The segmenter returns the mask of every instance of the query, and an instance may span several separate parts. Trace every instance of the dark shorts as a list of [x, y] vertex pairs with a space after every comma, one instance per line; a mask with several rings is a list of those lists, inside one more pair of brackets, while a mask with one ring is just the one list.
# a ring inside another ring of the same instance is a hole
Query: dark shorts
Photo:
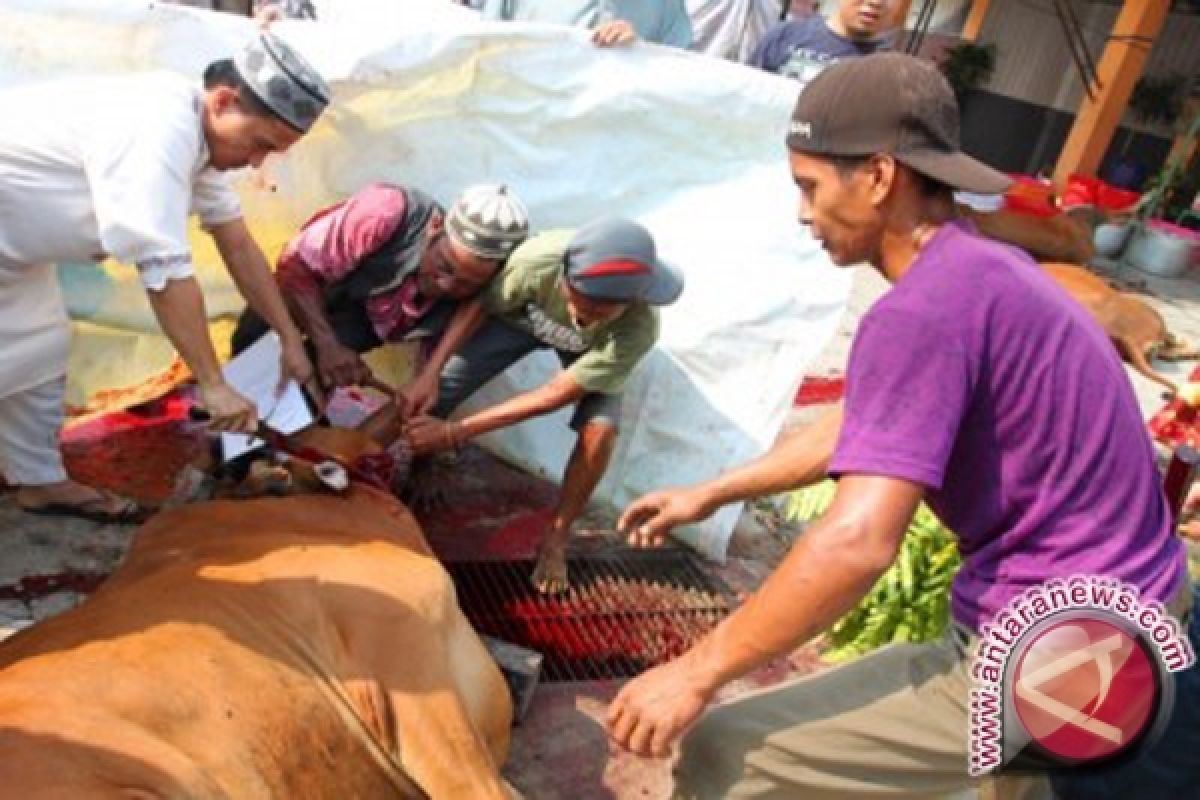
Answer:
[[[554, 349], [522, 330], [493, 317], [488, 317], [480, 328], [447, 363], [442, 373], [438, 401], [433, 411], [434, 415], [446, 418], [465, 400], [490, 380], [530, 353], [539, 350], [554, 350], [565, 368], [581, 355]], [[584, 395], [578, 402], [570, 426], [577, 431], [590, 422], [599, 421], [617, 427], [620, 419], [621, 394], [592, 392]]]

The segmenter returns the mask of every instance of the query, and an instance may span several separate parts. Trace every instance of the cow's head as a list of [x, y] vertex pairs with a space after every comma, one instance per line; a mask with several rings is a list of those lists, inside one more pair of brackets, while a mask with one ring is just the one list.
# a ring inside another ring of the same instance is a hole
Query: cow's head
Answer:
[[292, 453], [255, 451], [226, 464], [210, 456], [185, 468], [179, 475], [171, 498], [166, 505], [178, 505], [215, 498], [246, 498], [264, 496], [287, 496], [318, 493], [341, 493], [357, 480], [370, 479], [386, 484], [392, 479], [393, 465], [381, 446], [368, 435], [353, 429], [314, 426], [289, 437]]

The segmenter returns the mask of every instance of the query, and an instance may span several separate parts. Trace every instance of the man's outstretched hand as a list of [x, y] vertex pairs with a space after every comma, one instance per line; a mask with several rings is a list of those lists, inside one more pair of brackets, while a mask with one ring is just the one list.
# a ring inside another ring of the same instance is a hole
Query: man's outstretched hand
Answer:
[[319, 343], [316, 347], [317, 375], [322, 386], [329, 391], [342, 387], [367, 385], [373, 380], [373, 374], [359, 354], [338, 342]]
[[462, 429], [460, 423], [447, 421], [431, 416], [417, 416], [404, 424], [403, 433], [410, 443], [415, 455], [424, 455], [457, 447], [463, 440]]
[[394, 401], [402, 418], [408, 419], [426, 415], [433, 409], [438, 398], [439, 386], [439, 379], [436, 374], [430, 377], [421, 376], [410, 382], [395, 392]]
[[210, 429], [214, 431], [253, 433], [258, 425], [258, 415], [256, 405], [223, 381], [216, 384], [200, 385], [200, 405], [207, 414]]
[[711, 688], [696, 678], [694, 650], [676, 660], [648, 671], [625, 685], [610, 705], [606, 719], [606, 727], [611, 738], [617, 745], [640, 756], [659, 757], [670, 755], [674, 743], [704, 711], [715, 693], [715, 687]]
[[659, 547], [664, 544], [672, 529], [678, 526], [698, 521], [710, 515], [714, 510], [704, 493], [696, 489], [669, 489], [653, 492], [641, 497], [628, 506], [618, 521], [618, 530], [625, 534], [630, 546], [641, 548]]

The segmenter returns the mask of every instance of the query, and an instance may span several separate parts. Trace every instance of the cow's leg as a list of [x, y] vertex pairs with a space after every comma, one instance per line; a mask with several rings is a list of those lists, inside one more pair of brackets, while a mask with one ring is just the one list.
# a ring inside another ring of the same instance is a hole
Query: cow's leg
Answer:
[[[373, 737], [430, 797], [502, 798], [507, 796], [498, 771], [507, 752], [512, 703], [500, 672], [459, 609], [453, 584], [437, 560], [409, 552], [374, 551], [368, 562], [348, 558], [343, 565], [354, 570], [355, 592], [330, 594], [345, 659], [339, 669], [351, 703]], [[326, 564], [326, 582], [340, 580], [342, 564]], [[416, 527], [410, 515], [405, 515], [400, 524]]]
[[1113, 341], [1124, 360], [1132, 366], [1134, 370], [1150, 380], [1160, 384], [1168, 389], [1171, 395], [1177, 394], [1178, 388], [1170, 379], [1155, 371], [1149, 362], [1144, 348], [1136, 342], [1129, 341], [1120, 337], [1114, 337]]
[[1187, 341], [1168, 332], [1164, 336], [1164, 342], [1156, 354], [1157, 358], [1166, 361], [1173, 361], [1194, 360], [1200, 358], [1200, 350]]

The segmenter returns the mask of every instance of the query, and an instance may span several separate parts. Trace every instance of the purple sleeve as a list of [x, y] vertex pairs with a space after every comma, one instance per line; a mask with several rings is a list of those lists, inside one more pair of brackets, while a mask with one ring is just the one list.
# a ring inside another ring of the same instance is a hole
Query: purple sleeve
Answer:
[[844, 422], [829, 470], [832, 475], [869, 474], [909, 480], [939, 490], [974, 384], [973, 364], [958, 332], [948, 332], [924, 315], [900, 309], [876, 308], [865, 317], [854, 344], [848, 368]]

